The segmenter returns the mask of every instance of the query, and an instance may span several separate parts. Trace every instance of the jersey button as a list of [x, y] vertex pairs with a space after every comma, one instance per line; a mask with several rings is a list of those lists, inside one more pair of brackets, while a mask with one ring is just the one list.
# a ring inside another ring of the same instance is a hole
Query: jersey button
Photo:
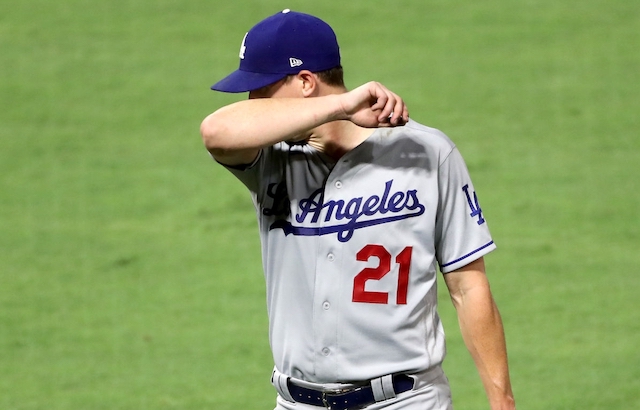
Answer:
[[325, 301], [322, 306], [324, 310], [329, 310], [330, 306], [331, 306], [329, 302], [327, 301]]
[[333, 261], [335, 260], [335, 255], [333, 253], [329, 253], [327, 256], [327, 259], [332, 262]]
[[338, 180], [338, 181], [335, 182], [335, 187], [338, 189], [342, 188], [342, 182]]
[[322, 355], [325, 356], [329, 356], [330, 354], [330, 349], [326, 347], [325, 346], [322, 350]]

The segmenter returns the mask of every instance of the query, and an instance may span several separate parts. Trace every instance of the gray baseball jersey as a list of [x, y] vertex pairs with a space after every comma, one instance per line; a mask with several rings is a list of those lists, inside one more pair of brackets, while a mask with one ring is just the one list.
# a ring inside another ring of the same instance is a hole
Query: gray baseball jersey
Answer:
[[438, 268], [445, 273], [463, 266], [495, 249], [464, 161], [453, 142], [439, 131], [411, 121], [403, 127], [378, 129], [360, 145], [336, 162], [307, 144], [280, 143], [263, 150], [255, 162], [244, 170], [229, 168], [251, 191], [258, 216], [266, 284], [271, 346], [276, 367], [280, 372], [299, 379], [320, 383], [358, 381], [398, 372], [418, 372], [440, 365], [445, 355], [444, 333], [437, 311], [436, 273]]

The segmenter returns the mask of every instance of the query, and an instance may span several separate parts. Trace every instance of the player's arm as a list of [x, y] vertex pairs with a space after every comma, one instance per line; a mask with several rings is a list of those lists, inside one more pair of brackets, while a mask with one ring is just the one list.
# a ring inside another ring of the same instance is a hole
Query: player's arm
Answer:
[[483, 383], [492, 410], [511, 410], [516, 408], [513, 396], [508, 367], [506, 345], [502, 320], [491, 292], [488, 280], [485, 273], [484, 259], [480, 258], [466, 266], [445, 274], [444, 278], [457, 312], [461, 332], [465, 343], [473, 358]]
[[242, 101], [223, 107], [206, 117], [201, 126], [201, 134], [206, 147], [216, 160], [228, 165], [248, 164], [253, 161], [261, 149], [282, 141], [296, 140], [301, 138], [311, 129], [329, 121], [340, 119], [340, 108], [336, 95], [307, 99], [299, 98], [265, 98]]
[[248, 164], [253, 161], [261, 149], [282, 141], [298, 140], [306, 138], [309, 131], [323, 124], [338, 120], [348, 120], [364, 127], [377, 127], [401, 125], [408, 119], [407, 109], [402, 99], [378, 83], [371, 82], [349, 92], [308, 98], [261, 98], [242, 101], [223, 107], [206, 117], [201, 125], [201, 133], [205, 146], [218, 161], [228, 165]]

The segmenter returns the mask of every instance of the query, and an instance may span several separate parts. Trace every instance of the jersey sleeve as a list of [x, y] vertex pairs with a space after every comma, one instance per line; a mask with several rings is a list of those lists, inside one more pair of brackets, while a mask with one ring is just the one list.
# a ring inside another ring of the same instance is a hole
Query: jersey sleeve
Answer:
[[255, 200], [260, 202], [265, 193], [266, 188], [264, 185], [265, 181], [270, 181], [270, 174], [278, 173], [282, 174], [282, 142], [273, 146], [262, 149], [254, 161], [250, 164], [237, 166], [231, 166], [220, 163], [248, 188]]
[[439, 196], [435, 234], [436, 256], [441, 272], [447, 273], [462, 267], [485, 255], [496, 248], [490, 233], [465, 163], [459, 151], [455, 147], [439, 166], [438, 181]]
[[252, 163], [239, 165], [228, 165], [218, 161], [212, 156], [213, 159], [229, 171], [247, 187], [252, 192], [256, 192], [259, 186], [260, 176], [259, 174], [262, 167], [259, 164], [264, 161], [264, 149], [258, 152], [258, 154]]

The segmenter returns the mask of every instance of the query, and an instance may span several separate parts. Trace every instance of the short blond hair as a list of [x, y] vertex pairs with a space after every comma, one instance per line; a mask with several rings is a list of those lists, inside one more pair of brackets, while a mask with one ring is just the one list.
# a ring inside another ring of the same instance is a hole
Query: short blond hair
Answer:
[[[313, 72], [323, 83], [330, 86], [339, 87], [345, 88], [344, 79], [344, 72], [342, 66], [338, 66], [331, 69], [326, 70], [317, 72]], [[290, 82], [296, 75], [288, 75], [285, 79], [285, 83]]]

